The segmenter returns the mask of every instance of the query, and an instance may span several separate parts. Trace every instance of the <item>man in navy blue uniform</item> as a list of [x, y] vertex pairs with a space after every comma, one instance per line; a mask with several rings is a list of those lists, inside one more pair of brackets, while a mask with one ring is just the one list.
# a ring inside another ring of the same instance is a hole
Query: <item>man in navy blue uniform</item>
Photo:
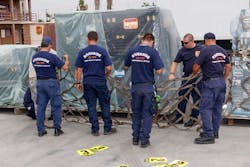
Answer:
[[45, 113], [46, 108], [49, 100], [51, 104], [51, 111], [53, 115], [53, 125], [55, 130], [53, 135], [58, 136], [64, 133], [61, 129], [62, 106], [62, 102], [59, 82], [56, 75], [56, 68], [67, 70], [69, 65], [68, 55], [65, 55], [65, 63], [55, 55], [49, 52], [52, 47], [52, 41], [50, 37], [46, 36], [42, 38], [41, 47], [40, 51], [35, 54], [32, 58], [32, 63], [34, 67], [36, 72], [37, 82], [37, 123], [38, 135], [39, 137], [44, 136], [47, 132], [44, 125]]
[[[176, 70], [177, 64], [181, 62], [183, 63], [183, 73], [184, 73], [182, 77], [187, 77], [191, 76], [192, 72], [192, 68], [194, 64], [194, 62], [197, 58], [199, 56], [200, 52], [200, 51], [205, 47], [194, 43], [194, 38], [192, 34], [189, 33], [184, 36], [183, 41], [183, 47], [179, 50], [175, 59], [172, 63], [171, 66], [169, 75], [169, 79], [171, 80], [175, 79], [175, 75], [174, 75]], [[199, 93], [198, 95], [197, 88], [200, 92], [201, 88], [201, 82], [198, 82], [196, 86], [193, 84], [197, 81], [198, 77], [189, 81], [187, 80], [183, 80], [181, 86], [182, 87], [188, 87], [190, 84], [193, 87], [190, 93], [186, 94], [189, 90], [190, 88], [181, 89], [178, 93], [180, 97], [181, 96], [185, 95], [188, 99], [190, 95], [191, 94], [193, 100], [193, 104], [195, 104], [198, 106], [197, 102], [200, 98]], [[177, 110], [174, 120], [171, 121], [174, 123], [182, 123], [183, 121], [182, 116], [180, 112], [185, 113], [186, 108], [187, 100], [185, 97], [178, 105], [179, 113]], [[190, 117], [189, 121], [188, 121], [183, 125], [186, 127], [190, 127], [194, 125], [195, 121], [194, 119], [197, 119], [199, 114], [199, 110], [197, 108], [193, 108]]]
[[28, 87], [24, 95], [23, 101], [24, 107], [25, 107], [27, 111], [26, 115], [30, 117], [34, 120], [36, 119], [35, 109], [34, 102], [32, 99], [31, 95], [31, 91], [29, 87]]
[[208, 33], [204, 35], [205, 44], [206, 48], [202, 50], [193, 67], [193, 74], [197, 74], [201, 68], [203, 75], [203, 83], [201, 99], [199, 106], [200, 113], [201, 115], [203, 132], [201, 133], [199, 138], [196, 138], [194, 142], [197, 144], [212, 144], [216, 141], [214, 139], [219, 137], [219, 129], [221, 120], [222, 110], [222, 106], [224, 102], [225, 98], [226, 88], [226, 83], [225, 81], [229, 74], [231, 69], [231, 64], [227, 52], [222, 48], [216, 44], [216, 39], [214, 33]]
[[[92, 124], [91, 131], [92, 136], [99, 136], [99, 124], [97, 110], [96, 111], [97, 98], [101, 107], [102, 116], [104, 123], [104, 135], [112, 134], [116, 132], [116, 128], [112, 128], [112, 122], [110, 110], [110, 92], [107, 87], [106, 82], [106, 76], [110, 75], [112, 67], [112, 63], [106, 50], [103, 48], [97, 45], [98, 38], [98, 34], [94, 31], [90, 31], [87, 36], [88, 38], [88, 46], [79, 52], [75, 63], [76, 69], [76, 74], [77, 87], [81, 92], [84, 87], [84, 97], [87, 104], [89, 116], [90, 123]], [[80, 82], [83, 74], [83, 88]]]
[[131, 103], [132, 107], [132, 126], [133, 134], [132, 132], [133, 140], [133, 144], [138, 145], [140, 139], [141, 143], [141, 147], [147, 147], [150, 143], [149, 139], [152, 126], [153, 113], [152, 104], [152, 99], [154, 95], [154, 82], [155, 84], [154, 75], [154, 69], [157, 75], [163, 74], [163, 68], [164, 66], [162, 61], [157, 50], [153, 48], [154, 44], [154, 36], [150, 33], [146, 33], [144, 36], [140, 45], [133, 48], [129, 51], [125, 59], [124, 68], [126, 71], [131, 65], [131, 77], [132, 85], [131, 89], [132, 101]]

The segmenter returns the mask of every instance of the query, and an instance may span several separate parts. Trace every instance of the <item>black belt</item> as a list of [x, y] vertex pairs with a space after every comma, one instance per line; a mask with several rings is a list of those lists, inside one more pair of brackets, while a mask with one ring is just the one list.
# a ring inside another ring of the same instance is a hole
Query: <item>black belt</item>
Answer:
[[223, 77], [210, 77], [212, 78], [208, 78], [204, 79], [204, 81], [215, 80], [223, 79]]
[[43, 77], [37, 77], [37, 80], [57, 80], [55, 78], [51, 78]]
[[154, 82], [143, 82], [141, 83], [132, 83], [132, 85], [154, 85]]

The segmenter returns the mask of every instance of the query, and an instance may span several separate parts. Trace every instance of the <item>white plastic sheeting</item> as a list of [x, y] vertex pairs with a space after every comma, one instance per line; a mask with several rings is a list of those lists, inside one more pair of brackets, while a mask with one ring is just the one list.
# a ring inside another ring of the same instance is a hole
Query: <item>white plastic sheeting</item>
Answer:
[[24, 93], [28, 84], [28, 69], [31, 56], [35, 53], [35, 46], [25, 45], [1, 45], [0, 48], [0, 79], [1, 77], [0, 84], [0, 106], [3, 107], [16, 107], [23, 106], [23, 99]]
[[227, 111], [224, 115], [231, 117], [250, 117], [250, 77], [249, 79], [250, 71], [250, 65], [249, 67], [250, 59], [249, 53], [250, 49], [250, 9], [242, 9], [240, 13], [239, 17], [231, 22], [231, 33], [233, 37], [232, 44], [233, 53], [232, 62], [233, 66], [231, 71], [232, 75], [232, 83], [230, 91], [231, 96], [231, 100], [227, 104]]

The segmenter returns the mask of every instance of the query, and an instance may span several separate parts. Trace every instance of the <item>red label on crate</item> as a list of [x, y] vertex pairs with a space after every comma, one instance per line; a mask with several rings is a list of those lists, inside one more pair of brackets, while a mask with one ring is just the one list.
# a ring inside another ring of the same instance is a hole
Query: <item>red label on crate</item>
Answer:
[[136, 18], [126, 18], [124, 19], [123, 20], [123, 28], [126, 29], [138, 29], [138, 19]]

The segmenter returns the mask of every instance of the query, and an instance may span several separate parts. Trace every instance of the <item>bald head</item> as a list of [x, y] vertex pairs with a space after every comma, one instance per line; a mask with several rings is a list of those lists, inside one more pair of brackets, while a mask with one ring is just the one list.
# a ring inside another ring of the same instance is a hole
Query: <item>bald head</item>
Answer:
[[191, 48], [195, 47], [194, 38], [192, 34], [188, 33], [185, 35], [184, 35], [183, 39], [183, 43], [185, 48]]
[[193, 41], [194, 39], [193, 35], [189, 33], [188, 32], [185, 36], [184, 34], [184, 40], [185, 38], [188, 39], [189, 41]]

